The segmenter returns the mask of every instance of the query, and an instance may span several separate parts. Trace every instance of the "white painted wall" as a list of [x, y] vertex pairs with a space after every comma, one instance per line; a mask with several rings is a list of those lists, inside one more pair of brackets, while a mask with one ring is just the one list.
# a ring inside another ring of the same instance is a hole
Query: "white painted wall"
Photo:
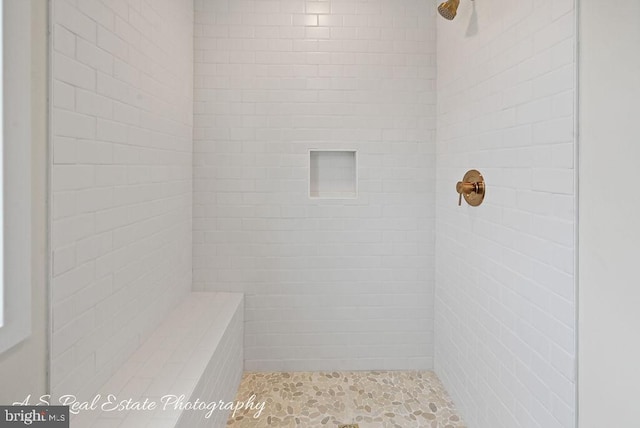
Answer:
[[580, 5], [580, 127], [579, 316], [579, 428], [594, 428], [606, 426], [637, 426], [637, 400], [640, 395], [640, 346], [636, 331], [640, 321], [640, 282], [637, 271], [640, 236], [638, 217], [640, 206], [633, 190], [640, 157], [640, 130], [638, 126], [638, 101], [640, 93], [640, 59], [638, 47], [640, 43], [640, 3], [635, 0], [621, 0], [612, 7], [590, 0], [581, 0]]
[[146, 335], [191, 288], [192, 170], [193, 4], [192, 0], [106, 0], [52, 0], [52, 164], [52, 296], [51, 388], [54, 394], [91, 395], [136, 348]]
[[[8, 404], [25, 398], [30, 394], [37, 397], [47, 392], [47, 340], [48, 332], [46, 291], [47, 265], [47, 211], [46, 207], [47, 193], [47, 6], [47, 0], [30, 0], [31, 16], [31, 64], [31, 75], [22, 77], [30, 79], [31, 149], [31, 190], [30, 195], [31, 203], [31, 332], [28, 338], [0, 355], [0, 403]], [[4, 8], [24, 7], [23, 0], [4, 0]]]
[[[425, 0], [321, 1], [288, 0], [260, 1], [196, 0], [194, 163], [194, 290], [246, 292], [246, 368], [250, 370], [396, 369], [432, 368], [433, 344], [434, 154], [435, 106], [435, 7]], [[309, 199], [309, 149], [357, 149], [358, 169], [358, 198], [350, 200]]]
[[[575, 19], [573, 0], [530, 0], [522, 1], [461, 2], [458, 17], [453, 21], [438, 20], [438, 89], [436, 287], [435, 367], [470, 427], [513, 428], [521, 427], [562, 428], [574, 427], [575, 415], [574, 175]], [[487, 181], [487, 195], [483, 206], [457, 206], [456, 184], [470, 168], [480, 169]]]

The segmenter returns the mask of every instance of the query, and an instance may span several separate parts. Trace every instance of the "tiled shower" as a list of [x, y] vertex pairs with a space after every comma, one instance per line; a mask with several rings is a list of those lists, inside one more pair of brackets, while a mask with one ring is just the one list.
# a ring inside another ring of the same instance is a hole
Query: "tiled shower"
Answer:
[[[575, 418], [575, 189], [575, 1], [462, 0], [456, 20], [443, 21], [432, 0], [51, 0], [51, 186], [52, 308], [51, 391], [74, 390], [90, 396], [109, 379], [189, 291], [244, 292], [244, 366], [247, 371], [278, 372], [388, 370], [436, 370], [469, 427], [573, 427]], [[481, 207], [459, 206], [454, 184], [472, 167], [483, 172], [488, 194]], [[337, 185], [339, 194], [317, 191]]]

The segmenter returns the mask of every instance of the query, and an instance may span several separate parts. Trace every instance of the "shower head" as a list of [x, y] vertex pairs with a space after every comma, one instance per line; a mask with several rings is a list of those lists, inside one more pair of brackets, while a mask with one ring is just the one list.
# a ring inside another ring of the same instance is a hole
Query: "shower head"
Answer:
[[460, 1], [461, 0], [447, 0], [438, 6], [438, 11], [442, 17], [448, 20], [452, 20], [455, 18]]

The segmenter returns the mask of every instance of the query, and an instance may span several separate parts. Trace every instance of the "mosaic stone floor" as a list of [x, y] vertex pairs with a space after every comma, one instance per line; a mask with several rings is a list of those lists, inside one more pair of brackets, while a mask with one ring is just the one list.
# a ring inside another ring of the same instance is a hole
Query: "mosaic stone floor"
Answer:
[[465, 424], [457, 414], [454, 405], [440, 381], [434, 373], [429, 371], [395, 372], [376, 371], [372, 372], [351, 372], [245, 373], [235, 400], [245, 401], [254, 393], [258, 402], [267, 402], [259, 418], [254, 418], [255, 411], [239, 412], [228, 420], [227, 426], [237, 428], [284, 427], [329, 427], [336, 428], [340, 425], [357, 423], [360, 428], [423, 428], [466, 428]]

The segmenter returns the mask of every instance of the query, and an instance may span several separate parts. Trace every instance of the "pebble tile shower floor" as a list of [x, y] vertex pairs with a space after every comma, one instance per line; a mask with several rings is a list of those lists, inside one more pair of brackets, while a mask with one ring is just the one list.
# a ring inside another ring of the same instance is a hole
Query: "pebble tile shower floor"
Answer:
[[429, 371], [396, 372], [392, 371], [369, 372], [307, 372], [285, 373], [245, 373], [235, 400], [245, 401], [254, 393], [256, 402], [267, 402], [260, 418], [254, 418], [255, 411], [239, 412], [228, 420], [227, 426], [237, 428], [281, 427], [333, 427], [357, 423], [360, 428], [399, 428], [418, 427], [441, 428], [466, 428], [448, 394], [435, 374]]

